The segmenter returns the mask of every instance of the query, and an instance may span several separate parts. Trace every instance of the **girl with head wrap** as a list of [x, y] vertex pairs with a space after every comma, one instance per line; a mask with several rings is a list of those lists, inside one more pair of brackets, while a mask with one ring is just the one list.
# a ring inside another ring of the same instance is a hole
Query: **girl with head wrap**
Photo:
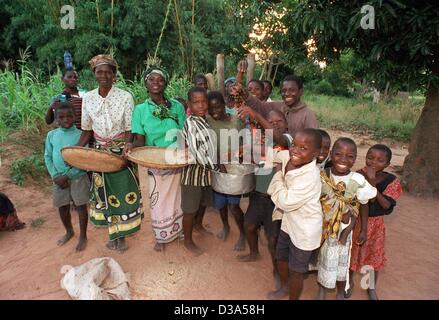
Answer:
[[[134, 147], [149, 146], [168, 147], [175, 143], [177, 139], [176, 132], [182, 129], [186, 118], [184, 107], [178, 100], [166, 98], [165, 91], [169, 78], [168, 74], [163, 68], [157, 67], [152, 67], [147, 70], [144, 77], [145, 85], [149, 94], [149, 98], [143, 103], [136, 106], [134, 110], [132, 121], [132, 132], [135, 136]], [[180, 180], [181, 170], [170, 170], [148, 169], [149, 196], [151, 212], [151, 221], [156, 240], [155, 250], [160, 251], [164, 250], [164, 244], [172, 241], [182, 235], [182, 222], [183, 214], [180, 207], [181, 201]]]
[[[90, 60], [90, 66], [99, 85], [97, 89], [90, 91], [84, 96], [82, 110], [82, 128], [83, 132], [77, 145], [85, 146], [93, 136], [95, 140], [95, 148], [105, 150], [112, 153], [125, 156], [132, 148], [131, 121], [134, 102], [131, 94], [112, 85], [116, 79], [116, 74], [118, 67], [117, 62], [109, 55], [98, 55]], [[128, 248], [124, 238], [139, 231], [143, 214], [141, 204], [138, 182], [131, 168], [129, 167], [113, 173], [92, 172], [92, 186], [90, 212], [90, 218], [92, 223], [98, 226], [109, 226], [109, 240], [107, 248], [123, 252]]]

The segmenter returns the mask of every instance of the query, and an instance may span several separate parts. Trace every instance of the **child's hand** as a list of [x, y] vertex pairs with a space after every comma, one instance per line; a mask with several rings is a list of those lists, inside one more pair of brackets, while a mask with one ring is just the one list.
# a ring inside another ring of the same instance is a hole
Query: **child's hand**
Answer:
[[245, 60], [240, 60], [237, 65], [237, 72], [240, 73], [245, 73], [247, 71], [248, 65], [247, 61]]
[[364, 244], [366, 242], [367, 238], [367, 232], [365, 231], [361, 231], [358, 239], [356, 243], [360, 246]]
[[274, 172], [276, 173], [282, 170], [282, 164], [276, 164], [274, 168]]
[[239, 108], [238, 109], [238, 115], [241, 119], [245, 119], [248, 115], [251, 119], [255, 119], [255, 111], [251, 108], [245, 105]]
[[66, 189], [69, 185], [69, 180], [68, 176], [63, 175], [63, 176], [54, 177], [53, 182], [57, 185], [62, 189]]
[[367, 166], [362, 169], [363, 174], [368, 181], [368, 182], [374, 186], [375, 186], [376, 182], [376, 170], [373, 168]]
[[347, 233], [347, 229], [346, 229], [342, 231], [339, 238], [339, 244], [345, 246], [346, 244], [349, 233], [348, 231]]
[[124, 147], [123, 154], [123, 158], [127, 159], [129, 154], [130, 154], [133, 148], [133, 143], [131, 142], [127, 142]]

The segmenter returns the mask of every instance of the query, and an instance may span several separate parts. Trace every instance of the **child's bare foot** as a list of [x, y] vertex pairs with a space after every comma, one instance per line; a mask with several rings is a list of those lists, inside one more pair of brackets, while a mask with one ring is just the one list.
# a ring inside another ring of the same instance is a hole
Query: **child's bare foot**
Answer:
[[344, 295], [344, 293], [337, 293], [336, 298], [336, 300], [345, 300]]
[[109, 240], [106, 245], [107, 248], [111, 250], [116, 250], [117, 248], [117, 240]]
[[240, 236], [234, 247], [234, 250], [237, 251], [241, 251], [245, 250], [245, 237], [242, 235], [240, 235]]
[[282, 288], [275, 291], [269, 292], [267, 296], [268, 299], [271, 300], [279, 300], [284, 298], [288, 296], [289, 294], [288, 289], [284, 288]]
[[157, 241], [154, 247], [154, 250], [158, 252], [161, 252], [165, 250], [165, 245], [163, 243], [159, 243]]
[[57, 241], [57, 245], [60, 246], [64, 245], [66, 243], [74, 236], [74, 232], [72, 231], [67, 231], [65, 235], [60, 239]]
[[249, 253], [251, 254], [243, 255], [238, 255], [237, 257], [239, 261], [244, 262], [250, 262], [257, 261], [259, 259], [260, 255], [257, 253]]
[[81, 237], [80, 236], [79, 241], [76, 247], [76, 251], [78, 252], [83, 251], [86, 247], [87, 242], [87, 238], [83, 237]]
[[204, 235], [212, 236], [213, 234], [213, 233], [209, 231], [201, 224], [197, 224], [193, 226], [193, 229], [198, 232]]
[[120, 238], [118, 239], [117, 240], [117, 249], [119, 253], [123, 253], [124, 252], [128, 249], [128, 244], [127, 246], [125, 238]]
[[193, 242], [187, 242], [185, 241], [184, 245], [186, 249], [192, 253], [195, 257], [200, 255], [204, 252], [196, 246]]
[[354, 287], [353, 283], [351, 283], [349, 289], [344, 292], [344, 297], [345, 299], [349, 299], [352, 295], [352, 294]]
[[372, 300], [379, 300], [375, 289], [368, 289], [367, 292], [368, 290], [369, 299]]
[[230, 230], [230, 228], [229, 227], [225, 227], [217, 234], [217, 238], [219, 238], [221, 240], [226, 241], [228, 237]]

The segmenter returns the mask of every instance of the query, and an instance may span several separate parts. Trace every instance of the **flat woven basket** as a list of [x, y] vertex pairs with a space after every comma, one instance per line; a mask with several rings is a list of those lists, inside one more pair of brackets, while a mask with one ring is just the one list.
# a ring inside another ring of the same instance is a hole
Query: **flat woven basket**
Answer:
[[102, 150], [87, 148], [76, 146], [66, 147], [61, 150], [62, 155], [66, 163], [72, 166], [83, 170], [99, 172], [103, 172], [107, 173], [116, 172], [122, 169], [127, 166], [127, 161], [120, 156], [110, 153], [106, 151]]
[[173, 169], [185, 167], [189, 164], [187, 160], [184, 155], [184, 151], [171, 148], [149, 146], [134, 148], [128, 156], [129, 160], [141, 166], [158, 169]]

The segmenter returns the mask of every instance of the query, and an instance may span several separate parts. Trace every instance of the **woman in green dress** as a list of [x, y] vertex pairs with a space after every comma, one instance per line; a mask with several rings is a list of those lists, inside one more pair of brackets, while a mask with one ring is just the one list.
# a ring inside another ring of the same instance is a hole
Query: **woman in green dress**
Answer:
[[[134, 136], [134, 147], [149, 146], [168, 147], [174, 144], [177, 139], [176, 133], [182, 129], [186, 116], [183, 105], [177, 99], [168, 99], [164, 94], [168, 80], [168, 73], [162, 68], [154, 67], [148, 69], [144, 78], [149, 97], [145, 102], [135, 107], [132, 120], [132, 132]], [[182, 235], [182, 222], [183, 214], [180, 207], [181, 201], [180, 180], [181, 170], [148, 169], [149, 196], [152, 225], [156, 240], [155, 251], [164, 251], [164, 244], [172, 241]]]

